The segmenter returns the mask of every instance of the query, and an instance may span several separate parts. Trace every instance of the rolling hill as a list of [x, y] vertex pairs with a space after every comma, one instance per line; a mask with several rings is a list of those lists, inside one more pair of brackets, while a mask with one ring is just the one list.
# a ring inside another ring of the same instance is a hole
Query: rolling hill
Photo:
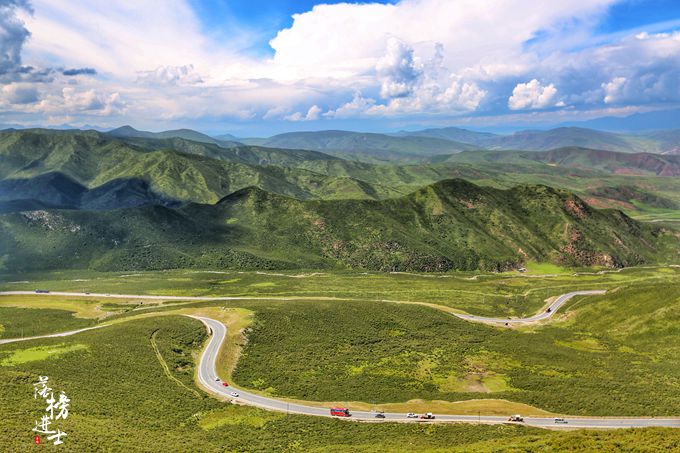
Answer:
[[[123, 181], [139, 180], [147, 184], [149, 193], [155, 194], [159, 199], [186, 202], [213, 203], [228, 194], [247, 186], [257, 186], [269, 191], [300, 198], [335, 198], [339, 197], [380, 198], [397, 195], [401, 192], [384, 185], [375, 185], [347, 176], [330, 176], [302, 167], [313, 166], [315, 161], [334, 161], [333, 157], [311, 151], [294, 151], [249, 147], [224, 149], [212, 144], [193, 142], [182, 139], [145, 139], [143, 144], [134, 144], [93, 131], [71, 131], [28, 130], [24, 131], [7, 131], [0, 133], [0, 180], [5, 180], [4, 199], [31, 199], [42, 203], [72, 206], [83, 191], [100, 187], [117, 187], [122, 191], [139, 191], [140, 187], [133, 188]], [[50, 179], [49, 174], [59, 174], [65, 178], [55, 182]], [[126, 195], [120, 193], [118, 199], [126, 199]]]
[[340, 156], [369, 162], [382, 161], [395, 161], [401, 163], [421, 163], [446, 154], [451, 154], [468, 150], [501, 150], [544, 151], [568, 147], [575, 147], [629, 153], [680, 154], [680, 130], [668, 130], [630, 134], [615, 133], [579, 127], [563, 127], [547, 130], [526, 130], [507, 135], [501, 135], [483, 132], [477, 132], [454, 127], [428, 129], [417, 131], [402, 131], [392, 134], [374, 134], [340, 131], [296, 132], [282, 134], [267, 138], [243, 139], [245, 143], [261, 146], [315, 150]]
[[413, 137], [427, 137], [454, 141], [474, 145], [483, 148], [485, 147], [484, 143], [490, 140], [500, 137], [499, 135], [491, 133], [473, 131], [455, 127], [446, 127], [442, 128], [433, 128], [416, 131], [401, 131], [393, 135], [400, 137], [412, 136]]
[[107, 270], [153, 269], [187, 267], [253, 268], [356, 268], [389, 271], [444, 271], [452, 269], [506, 270], [518, 267], [528, 260], [553, 262], [565, 265], [599, 265], [611, 267], [678, 259], [678, 238], [665, 230], [636, 222], [618, 211], [594, 209], [569, 192], [544, 186], [528, 185], [502, 190], [478, 186], [462, 180], [447, 180], [428, 186], [401, 198], [378, 201], [364, 200], [302, 201], [270, 193], [257, 188], [242, 189], [211, 205], [192, 204], [176, 209], [160, 206], [151, 206], [109, 211], [81, 211], [43, 210], [0, 215], [0, 256], [4, 265], [18, 271], [71, 267]]
[[583, 128], [565, 127], [544, 131], [532, 131], [532, 130], [517, 132], [511, 135], [492, 138], [483, 142], [482, 146], [488, 149], [522, 150], [531, 151], [543, 151], [566, 147], [578, 147], [623, 152], [636, 152], [655, 151], [656, 149], [652, 141], [643, 138], [623, 135]]
[[397, 137], [383, 134], [350, 132], [346, 131], [321, 131], [317, 132], [296, 132], [281, 134], [265, 139], [243, 139], [247, 143], [276, 148], [298, 149], [313, 150], [344, 157], [371, 162], [381, 161], [420, 162], [424, 161], [426, 157], [441, 154], [448, 154], [477, 148], [472, 145], [439, 138], [410, 136], [403, 136]]
[[217, 145], [222, 147], [229, 148], [241, 145], [241, 143], [228, 138], [215, 138], [199, 132], [189, 129], [182, 129], [157, 132], [140, 131], [128, 125], [105, 132], [112, 137], [133, 139], [131, 138], [162, 139], [171, 139], [176, 138], [188, 140], [201, 143], [208, 143]]
[[612, 174], [629, 175], [648, 175], [673, 177], [680, 176], [680, 157], [671, 155], [663, 155], [647, 153], [623, 153], [603, 150], [574, 147], [565, 147], [542, 152], [504, 151], [465, 152], [452, 155], [442, 162], [473, 163], [506, 163], [537, 162], [549, 165], [574, 169], [599, 170]]

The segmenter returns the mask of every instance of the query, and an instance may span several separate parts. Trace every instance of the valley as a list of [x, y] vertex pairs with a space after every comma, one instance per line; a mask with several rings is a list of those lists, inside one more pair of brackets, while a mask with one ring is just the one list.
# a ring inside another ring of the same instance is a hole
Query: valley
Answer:
[[[680, 408], [675, 343], [680, 235], [673, 221], [678, 217], [677, 160], [673, 155], [597, 150], [570, 146], [546, 151], [479, 150], [479, 144], [456, 148], [449, 138], [490, 143], [500, 137], [455, 130], [423, 131], [427, 139], [407, 140], [395, 133], [384, 146], [381, 135], [337, 135], [320, 149], [268, 148], [273, 143], [211, 137], [186, 129], [153, 134], [124, 128], [110, 132], [33, 130], [0, 132], [0, 378], [0, 396], [19, 408], [28, 407], [15, 395], [22, 384], [47, 371], [76, 397], [88, 401], [64, 428], [80, 434], [75, 447], [89, 450], [115, 439], [101, 433], [101, 412], [125, 436], [114, 441], [122, 449], [143, 449], [148, 438], [172, 431], [164, 440], [175, 448], [234, 449], [300, 448], [311, 451], [333, 447], [372, 451], [373, 438], [397, 452], [404, 445], [451, 452], [451, 438], [460, 450], [495, 451], [501, 446], [550, 445], [560, 449], [575, 440], [601, 448], [632, 438], [655, 445], [675, 442]], [[167, 418], [168, 402], [126, 410], [114, 395], [123, 392], [127, 406], [147, 393], [181, 402], [184, 409]], [[330, 419], [330, 407], [346, 408], [351, 424]], [[435, 146], [415, 159], [410, 148]], [[12, 417], [13, 433], [26, 420]], [[523, 422], [508, 421], [519, 413]], [[17, 436], [8, 445], [22, 445]]]

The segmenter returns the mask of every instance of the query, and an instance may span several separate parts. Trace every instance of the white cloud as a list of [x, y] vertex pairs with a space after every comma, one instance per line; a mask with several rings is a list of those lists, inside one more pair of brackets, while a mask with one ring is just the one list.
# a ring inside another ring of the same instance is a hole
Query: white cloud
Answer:
[[512, 95], [508, 100], [508, 106], [511, 110], [540, 109], [555, 105], [553, 101], [558, 91], [552, 83], [544, 87], [536, 78], [529, 82], [517, 84], [513, 91]]
[[[402, 0], [394, 4], [348, 3], [315, 6], [311, 11], [295, 15], [291, 26], [272, 34], [273, 57], [255, 57], [240, 50], [249, 39], [247, 33], [231, 33], [239, 37], [218, 40], [204, 29], [189, 0], [108, 1], [68, 2], [61, 0], [33, 0], [34, 15], [20, 14], [32, 38], [3, 42], [14, 67], [21, 64], [45, 69], [45, 81], [9, 87], [1, 93], [3, 107], [55, 117], [61, 103], [62, 115], [84, 120], [88, 116], [126, 116], [120, 121], [138, 123], [228, 118], [288, 119], [295, 122], [358, 117], [461, 115], [471, 111], [494, 113], [505, 111], [504, 104], [511, 110], [530, 110], [564, 106], [594, 108], [608, 104], [619, 107], [633, 103], [680, 101], [680, 33], [642, 33], [614, 40], [593, 41], [595, 24], [616, 0], [563, 0], [559, 2], [534, 2], [530, 0]], [[93, 68], [97, 72], [87, 77], [62, 77], [61, 70], [50, 72], [49, 68]], [[8, 16], [15, 31], [25, 30], [22, 23]], [[13, 4], [24, 6], [26, 0], [12, 0]], [[319, 106], [332, 106], [325, 114]]]
[[64, 101], [68, 111], [96, 111], [103, 115], [108, 115], [120, 113], [123, 111], [125, 105], [120, 98], [120, 94], [116, 92], [103, 94], [98, 92], [93, 89], [79, 92], [69, 87], [62, 90]]
[[311, 121], [318, 120], [322, 112], [322, 110], [319, 106], [315, 105], [314, 105], [309, 108], [309, 109], [305, 117], [306, 121]]
[[292, 114], [285, 116], [284, 119], [288, 121], [314, 121], [319, 119], [322, 113], [322, 109], [316, 105], [312, 105], [309, 109], [306, 114], [303, 115], [301, 112], [296, 112]]
[[626, 77], [616, 77], [607, 83], [603, 83], [602, 86], [605, 95], [604, 100], [605, 103], [608, 104], [616, 102], [618, 97], [620, 96], [620, 92], [626, 82]]
[[353, 99], [334, 110], [330, 110], [324, 114], [325, 117], [330, 118], [344, 119], [358, 116], [362, 116], [374, 110], [376, 101], [370, 98], [364, 98], [361, 93], [355, 92]]
[[11, 83], [13, 84], [3, 85], [1, 92], [1, 98], [6, 104], [13, 105], [22, 105], [31, 104], [37, 102], [39, 98], [39, 93], [36, 86], [32, 84], [20, 83]]
[[403, 42], [395, 38], [390, 38], [387, 44], [387, 53], [379, 59], [376, 65], [376, 71], [378, 79], [381, 83], [380, 96], [386, 99], [404, 97], [412, 93], [413, 87], [422, 74], [421, 70], [415, 65], [413, 54], [414, 52], [412, 48]]
[[175, 66], [169, 66], [160, 66], [154, 70], [146, 71], [139, 71], [137, 81], [148, 84], [165, 84], [188, 85], [194, 85], [203, 83], [201, 76], [196, 71], [193, 65]]

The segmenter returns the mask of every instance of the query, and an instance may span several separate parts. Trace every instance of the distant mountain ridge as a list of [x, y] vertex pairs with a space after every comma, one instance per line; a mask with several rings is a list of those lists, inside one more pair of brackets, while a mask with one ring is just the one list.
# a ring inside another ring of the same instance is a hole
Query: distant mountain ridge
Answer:
[[189, 129], [170, 130], [161, 132], [151, 132], [138, 130], [128, 125], [126, 125], [106, 132], [107, 135], [120, 138], [139, 138], [162, 139], [167, 139], [178, 138], [203, 143], [209, 143], [228, 148], [239, 146], [243, 144], [236, 141], [228, 139], [220, 139]]
[[662, 130], [676, 130], [680, 129], [680, 109], [672, 109], [670, 110], [663, 110], [635, 113], [631, 115], [620, 117], [611, 116], [607, 117], [602, 117], [584, 121], [565, 122], [557, 127], [575, 127], [597, 129], [606, 131], [628, 133], [647, 133]]
[[611, 174], [632, 175], [651, 175], [667, 177], [673, 177], [680, 176], [680, 156], [674, 155], [664, 155], [648, 153], [626, 153], [577, 147], [564, 147], [545, 151], [491, 151], [465, 152], [449, 156], [444, 162], [473, 163], [489, 162], [498, 163], [516, 163], [524, 161], [530, 161], [543, 163], [554, 166], [569, 168], [603, 170]]
[[424, 159], [429, 156], [441, 154], [448, 154], [477, 148], [473, 145], [457, 142], [445, 139], [422, 136], [401, 136], [397, 137], [384, 134], [355, 132], [332, 130], [312, 132], [293, 132], [276, 135], [265, 139], [244, 139], [245, 143], [277, 148], [314, 150], [342, 157], [357, 158], [371, 161], [392, 161], [396, 160], [416, 162]]
[[678, 258], [678, 237], [660, 228], [638, 223], [618, 211], [594, 209], [567, 191], [531, 184], [504, 190], [477, 186], [466, 181], [454, 179], [438, 182], [400, 198], [378, 201], [357, 200], [301, 201], [250, 187], [232, 193], [213, 205], [191, 204], [178, 209], [154, 206], [108, 211], [76, 211], [44, 210], [0, 215], [0, 256], [5, 256], [4, 265], [18, 271], [42, 270], [67, 267], [106, 270], [133, 270], [187, 267], [220, 268], [349, 268], [388, 271], [507, 270], [519, 267], [528, 260], [547, 261], [568, 265], [598, 265], [614, 267]]
[[526, 130], [507, 135], [501, 135], [475, 131], [454, 127], [446, 127], [413, 131], [402, 131], [391, 134], [379, 134], [342, 131], [292, 132], [265, 138], [242, 139], [244, 143], [271, 147], [315, 150], [346, 158], [359, 160], [410, 163], [426, 162], [437, 156], [473, 150], [500, 150], [545, 151], [559, 148], [576, 147], [630, 153], [680, 154], [680, 129], [631, 134], [622, 134], [578, 127], [563, 127], [547, 130]]
[[426, 137], [449, 140], [483, 147], [486, 141], [500, 137], [499, 135], [486, 132], [478, 132], [456, 127], [444, 127], [442, 128], [433, 128], [415, 131], [400, 131], [392, 135], [400, 137], [410, 136], [415, 137]]
[[[270, 191], [300, 198], [335, 196], [380, 197], [396, 194], [387, 186], [374, 186], [346, 175], [331, 176], [306, 168], [331, 164], [338, 159], [318, 152], [301, 150], [282, 150], [245, 146], [226, 149], [210, 143], [193, 142], [179, 138], [168, 139], [118, 138], [93, 131], [8, 130], [0, 133], [0, 179], [12, 185], [12, 193], [17, 194], [20, 189], [26, 191], [26, 195], [14, 197], [51, 203], [49, 192], [55, 189], [46, 174], [57, 173], [76, 183], [81, 188], [73, 189], [73, 200], [78, 199], [82, 187], [92, 189], [115, 181], [142, 180], [148, 184], [150, 191], [161, 199], [182, 202], [192, 201], [210, 203], [241, 188], [256, 185]], [[31, 178], [44, 177], [35, 181], [46, 190], [31, 191]], [[60, 180], [64, 188], [68, 185]], [[37, 198], [40, 193], [47, 194]]]

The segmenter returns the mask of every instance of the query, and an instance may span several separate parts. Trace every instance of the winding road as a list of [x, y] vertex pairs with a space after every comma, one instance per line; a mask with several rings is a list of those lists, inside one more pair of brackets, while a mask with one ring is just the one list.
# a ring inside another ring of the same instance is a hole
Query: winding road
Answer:
[[456, 317], [473, 322], [478, 322], [490, 324], [511, 324], [515, 325], [522, 324], [529, 324], [545, 320], [551, 317], [568, 301], [572, 298], [577, 296], [600, 295], [606, 294], [606, 290], [586, 290], [584, 291], [576, 291], [564, 294], [558, 297], [544, 310], [530, 317], [524, 318], [504, 318], [484, 317], [466, 314], [452, 313]]
[[[221, 322], [210, 318], [202, 317], [193, 317], [204, 323], [211, 334], [208, 344], [201, 356], [198, 369], [198, 379], [200, 383], [206, 390], [215, 395], [237, 400], [245, 404], [271, 410], [305, 415], [330, 417], [329, 408], [323, 408], [288, 402], [255, 394], [229, 386], [225, 387], [218, 378], [216, 370], [216, 363], [220, 349], [226, 337], [227, 329]], [[537, 427], [548, 428], [597, 428], [604, 429], [617, 428], [650, 427], [656, 426], [680, 428], [680, 418], [626, 418], [604, 417], [574, 417], [564, 418], [568, 422], [556, 424], [554, 418], [538, 417], [524, 417], [524, 424]], [[499, 424], [508, 423], [508, 418], [504, 416], [436, 415], [435, 421], [442, 422], [453, 422]], [[404, 413], [385, 413], [385, 419], [375, 419], [375, 413], [362, 411], [352, 411], [351, 419], [367, 421], [395, 421], [421, 423], [430, 421], [415, 419], [408, 419]], [[231, 398], [230, 393], [235, 391], [239, 394], [239, 398]]]
[[[305, 415], [330, 417], [330, 409], [289, 402], [252, 393], [226, 385], [217, 377], [216, 364], [220, 350], [226, 338], [227, 327], [219, 321], [206, 317], [190, 316], [204, 323], [210, 335], [209, 341], [201, 355], [198, 365], [197, 378], [201, 386], [208, 392], [221, 398], [234, 399], [245, 404], [269, 410]], [[668, 417], [659, 418], [649, 417], [566, 417], [566, 423], [556, 423], [555, 418], [543, 417], [524, 417], [524, 424], [544, 428], [589, 428], [600, 429], [646, 427], [671, 427], [680, 428], [680, 418]], [[602, 295], [606, 291], [577, 291], [559, 296], [547, 309], [532, 317], [515, 319], [478, 317], [473, 315], [453, 314], [460, 318], [469, 321], [495, 324], [500, 323], [532, 323], [552, 317], [558, 309], [571, 298], [580, 295]], [[70, 296], [175, 300], [226, 300], [243, 299], [235, 297], [192, 297], [170, 296], [125, 295], [53, 292], [41, 295], [49, 296]], [[449, 422], [499, 424], [508, 423], [507, 416], [441, 415], [436, 414], [435, 422]], [[385, 413], [385, 418], [381, 419], [375, 418], [375, 412], [353, 411], [350, 419], [379, 422], [392, 421], [419, 423], [431, 423], [431, 421], [407, 418], [405, 413]], [[98, 326], [65, 332], [27, 338], [8, 339], [0, 340], [0, 344], [44, 338], [64, 337], [105, 326]], [[1, 292], [0, 295], [9, 295], [36, 294], [27, 291]], [[236, 392], [240, 395], [235, 399], [230, 394]]]

